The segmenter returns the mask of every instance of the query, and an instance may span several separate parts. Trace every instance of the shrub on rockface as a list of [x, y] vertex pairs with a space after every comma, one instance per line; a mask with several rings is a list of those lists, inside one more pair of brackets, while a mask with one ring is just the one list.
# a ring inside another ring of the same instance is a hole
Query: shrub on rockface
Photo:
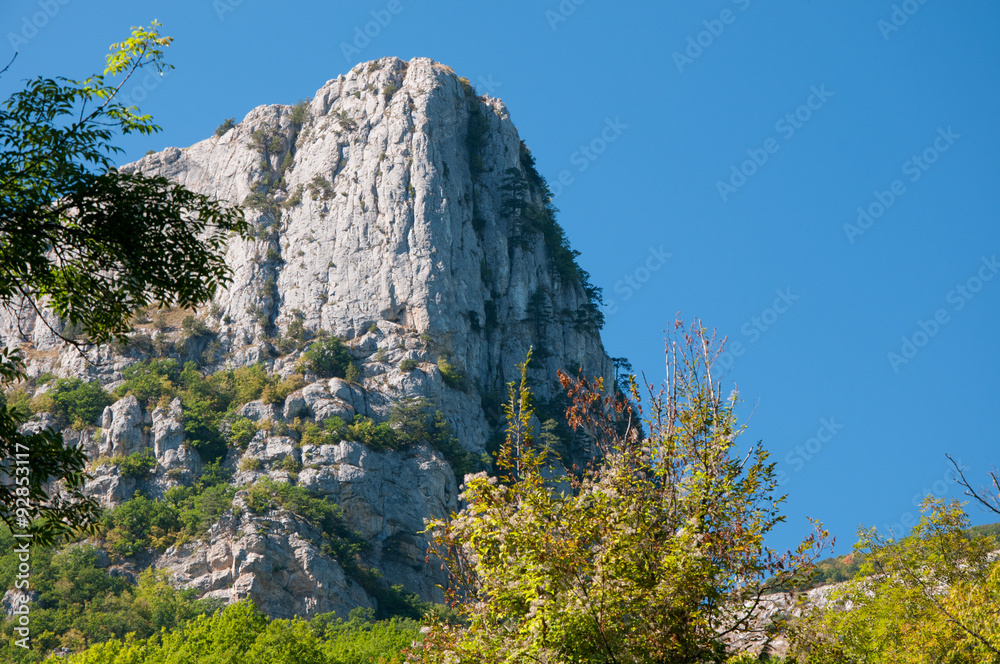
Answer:
[[103, 530], [108, 549], [124, 557], [136, 555], [148, 549], [163, 550], [178, 542], [205, 537], [209, 529], [226, 510], [231, 509], [235, 488], [225, 483], [228, 478], [216, 474], [217, 466], [213, 463], [193, 487], [176, 486], [167, 490], [162, 500], [154, 500], [140, 494], [108, 512], [103, 520]]
[[31, 407], [34, 412], [48, 412], [54, 416], [59, 424], [68, 424], [77, 430], [95, 424], [105, 407], [113, 403], [114, 398], [97, 383], [87, 383], [78, 378], [58, 379], [50, 390], [34, 398], [31, 402]]
[[223, 423], [236, 409], [249, 402], [269, 395], [273, 400], [276, 391], [282, 393], [281, 402], [294, 388], [284, 382], [278, 383], [259, 365], [219, 371], [209, 376], [203, 375], [191, 361], [182, 366], [175, 359], [155, 359], [133, 364], [123, 370], [123, 382], [116, 391], [117, 396], [134, 395], [148, 407], [167, 406], [173, 398], [180, 398], [183, 407], [185, 434], [190, 445], [200, 453], [205, 460], [210, 462], [223, 456], [227, 449], [227, 441], [223, 431]]
[[147, 449], [143, 452], [136, 452], [121, 460], [118, 464], [120, 474], [122, 478], [143, 479], [147, 478], [156, 466], [156, 460], [151, 450]]
[[322, 378], [330, 378], [335, 377], [346, 378], [349, 370], [353, 364], [353, 359], [343, 341], [334, 337], [329, 337], [313, 342], [303, 356], [301, 361], [302, 367]]
[[235, 118], [226, 118], [217, 128], [215, 131], [215, 135], [218, 137], [222, 136], [235, 126], [236, 126]]
[[409, 399], [393, 405], [387, 422], [377, 423], [366, 417], [356, 417], [349, 423], [338, 417], [330, 417], [321, 424], [308, 423], [304, 424], [301, 442], [305, 445], [319, 445], [336, 444], [342, 441], [359, 442], [376, 451], [398, 450], [411, 445], [425, 444], [441, 452], [459, 478], [480, 468], [480, 461], [462, 447], [443, 414], [427, 399]]

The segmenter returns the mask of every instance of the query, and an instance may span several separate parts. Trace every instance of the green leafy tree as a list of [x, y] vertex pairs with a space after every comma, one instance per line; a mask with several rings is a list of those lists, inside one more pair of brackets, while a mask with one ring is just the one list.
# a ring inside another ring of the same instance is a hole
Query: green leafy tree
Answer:
[[[86, 456], [82, 448], [65, 446], [61, 434], [47, 428], [33, 433], [22, 428], [23, 415], [5, 403], [0, 409], [0, 457], [7, 462], [0, 466], [0, 518], [6, 526], [30, 537], [38, 544], [50, 543], [60, 535], [76, 530], [91, 528], [100, 517], [100, 506], [84, 494]], [[11, 383], [25, 378], [23, 360], [18, 352], [0, 348], [0, 383]], [[49, 478], [61, 478], [62, 490], [50, 495], [45, 486]]]
[[148, 448], [142, 452], [135, 452], [123, 459], [119, 464], [119, 471], [122, 478], [144, 479], [148, 478], [156, 466], [156, 460], [151, 450]]
[[305, 368], [319, 376], [326, 378], [333, 377], [346, 378], [349, 369], [353, 364], [353, 360], [346, 346], [341, 340], [334, 337], [330, 337], [313, 342], [303, 356], [302, 364]]
[[86, 383], [78, 378], [58, 379], [51, 390], [33, 400], [32, 407], [36, 412], [47, 411], [54, 415], [60, 424], [70, 424], [75, 430], [94, 425], [106, 406], [110, 405], [115, 400], [97, 383]]
[[419, 638], [418, 624], [408, 620], [373, 622], [370, 616], [360, 616], [354, 611], [348, 621], [339, 620], [329, 613], [311, 619], [270, 620], [247, 600], [229, 606], [213, 615], [202, 615], [173, 630], [151, 638], [120, 637], [94, 646], [65, 660], [70, 664], [167, 664], [194, 662], [221, 664], [238, 664], [244, 662], [266, 662], [276, 664], [401, 664], [404, 660], [403, 651]]
[[668, 349], [669, 377], [663, 389], [653, 396], [642, 434], [636, 384], [631, 380], [633, 403], [609, 394], [602, 382], [560, 375], [572, 403], [566, 414], [572, 427], [587, 430], [599, 457], [592, 468], [574, 476], [535, 441], [536, 426], [523, 363], [521, 385], [509, 385], [507, 437], [497, 456], [501, 477], [467, 476], [463, 498], [468, 505], [450, 520], [431, 523], [433, 538], [452, 576], [451, 597], [465, 622], [458, 625], [435, 620], [417, 659], [427, 662], [721, 662], [729, 656], [725, 635], [750, 628], [764, 594], [791, 577], [821, 544], [824, 533], [812, 534], [796, 551], [779, 554], [765, 546], [764, 537], [781, 521], [774, 469], [761, 445], [737, 447], [736, 394], [724, 399], [711, 377], [711, 365], [721, 348], [697, 325]]
[[922, 506], [922, 518], [910, 534], [900, 539], [887, 538], [873, 529], [862, 530], [854, 551], [865, 556], [857, 576], [834, 593], [831, 603], [807, 613], [804, 619], [791, 623], [800, 662], [823, 664], [850, 662], [885, 664], [901, 662], [963, 664], [1000, 663], [1000, 565], [991, 554], [998, 544], [993, 537], [976, 537], [967, 531], [968, 519], [959, 502], [928, 498]]
[[[0, 108], [0, 305], [19, 316], [32, 312], [53, 331], [80, 330], [90, 342], [99, 343], [123, 337], [129, 331], [133, 312], [157, 301], [189, 308], [205, 302], [232, 277], [222, 252], [231, 234], [246, 235], [248, 228], [241, 212], [162, 178], [117, 170], [112, 159], [122, 151], [112, 144], [116, 134], [151, 134], [159, 130], [150, 117], [116, 99], [121, 88], [141, 68], [166, 69], [162, 52], [172, 39], [159, 34], [158, 22], [134, 29], [127, 40], [113, 44], [103, 73], [83, 80], [32, 78]], [[59, 435], [46, 432], [30, 435], [18, 433], [20, 420], [7, 408], [0, 410], [0, 457], [16, 461], [0, 469], [0, 519], [43, 540], [96, 521], [96, 504], [81, 495], [85, 455], [78, 449], [66, 449]], [[0, 376], [6, 384], [25, 378], [20, 355], [5, 352], [0, 357]], [[50, 477], [62, 479], [66, 493], [50, 496], [43, 487]]]
[[[132, 633], [138, 638], [145, 638], [158, 633], [163, 627], [169, 630], [204, 612], [212, 613], [218, 607], [217, 600], [197, 600], [197, 590], [179, 590], [174, 587], [165, 571], [147, 570], [139, 575], [137, 585], [123, 576], [111, 575], [101, 559], [102, 553], [88, 544], [75, 544], [60, 552], [51, 547], [36, 547], [31, 556], [31, 587], [40, 594], [31, 608], [32, 647], [27, 650], [14, 645], [13, 629], [18, 623], [16, 617], [0, 621], [0, 662], [41, 662], [48, 651], [64, 644], [74, 649]], [[12, 534], [0, 525], [0, 583], [0, 587], [11, 587], [19, 563]]]

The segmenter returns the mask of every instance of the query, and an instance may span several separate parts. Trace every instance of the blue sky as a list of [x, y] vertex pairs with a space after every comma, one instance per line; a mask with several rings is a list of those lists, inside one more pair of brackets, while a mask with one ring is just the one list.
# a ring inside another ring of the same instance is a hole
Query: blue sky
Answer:
[[[846, 553], [858, 526], [904, 524], [922, 494], [960, 495], [947, 478], [945, 452], [954, 455], [979, 479], [997, 462], [998, 328], [1000, 233], [997, 212], [1000, 5], [984, 0], [843, 0], [837, 3], [767, 3], [756, 0], [685, 2], [554, 0], [478, 3], [453, 1], [265, 2], [257, 0], [97, 3], [74, 0], [8, 0], [0, 10], [0, 53], [20, 54], [0, 83], [3, 96], [35, 74], [82, 76], [101, 69], [107, 45], [124, 37], [131, 26], [159, 19], [176, 41], [167, 53], [175, 71], [127, 90], [165, 129], [156, 137], [125, 138], [126, 162], [151, 149], [189, 145], [208, 136], [222, 120], [266, 103], [294, 103], [358, 62], [391, 55], [444, 61], [486, 93], [501, 97], [557, 195], [561, 223], [608, 303], [604, 340], [610, 355], [627, 357], [652, 380], [663, 375], [663, 333], [678, 311], [730, 337], [727, 382], [737, 382], [751, 416], [747, 442], [763, 439], [779, 464], [789, 519], [772, 541], [787, 547], [809, 530], [806, 515], [823, 521], [839, 539], [837, 553]], [[973, 508], [973, 522], [990, 520]]]

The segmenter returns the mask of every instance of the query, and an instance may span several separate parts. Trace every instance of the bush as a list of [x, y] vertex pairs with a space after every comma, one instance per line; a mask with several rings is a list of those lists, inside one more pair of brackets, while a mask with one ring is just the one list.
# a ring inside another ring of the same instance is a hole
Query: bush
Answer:
[[325, 177], [320, 174], [315, 174], [308, 184], [307, 187], [311, 194], [313, 200], [329, 200], [334, 194], [333, 186]]
[[23, 387], [19, 387], [4, 394], [0, 394], [0, 406], [6, 405], [10, 410], [13, 416], [20, 421], [26, 420], [32, 415], [31, 398]]
[[132, 393], [141, 403], [155, 403], [163, 397], [171, 397], [176, 396], [177, 390], [176, 383], [179, 379], [180, 373], [180, 366], [176, 359], [155, 359], [130, 365], [123, 370], [123, 383], [116, 389], [115, 394], [121, 398]]
[[198, 337], [209, 336], [215, 334], [203, 320], [192, 315], [186, 315], [182, 322], [182, 328], [189, 337]]
[[251, 133], [251, 143], [254, 149], [265, 155], [269, 152], [273, 153], [277, 153], [281, 151], [283, 144], [281, 137], [271, 129], [260, 128]]
[[313, 498], [305, 488], [271, 480], [267, 476], [254, 483], [247, 492], [246, 504], [256, 514], [262, 514], [272, 509], [283, 508], [326, 530], [334, 530], [342, 525], [342, 513], [339, 506], [322, 498]]
[[348, 369], [354, 364], [348, 349], [341, 339], [333, 337], [313, 342], [303, 356], [302, 361], [302, 366], [318, 376], [324, 378], [329, 378], [333, 377], [346, 378]]
[[406, 358], [401, 361], [400, 366], [400, 371], [408, 372], [414, 370], [419, 366], [417, 360], [410, 358]]
[[152, 500], [140, 494], [112, 510], [103, 521], [108, 545], [112, 551], [122, 556], [132, 556], [143, 552], [150, 547], [162, 550], [173, 544], [181, 527], [178, 510], [166, 502]]
[[240, 472], [255, 471], [253, 472], [261, 471], [263, 467], [262, 461], [256, 457], [244, 456], [240, 461], [238, 468]]
[[304, 377], [300, 374], [294, 374], [276, 384], [270, 384], [262, 392], [261, 399], [266, 403], [277, 406], [283, 404], [289, 394], [305, 386]]
[[292, 456], [287, 456], [276, 466], [279, 470], [283, 470], [290, 473], [298, 473], [302, 468], [302, 464]]
[[442, 453], [460, 480], [467, 473], [479, 470], [477, 459], [463, 448], [453, 433], [444, 415], [425, 399], [412, 399], [397, 403], [390, 412], [389, 424], [396, 433], [398, 447], [409, 445], [426, 444]]
[[238, 448], [245, 449], [256, 434], [258, 429], [255, 423], [247, 418], [243, 417], [235, 419], [229, 426], [229, 432], [228, 441], [230, 445]]
[[205, 472], [194, 487], [172, 487], [165, 492], [163, 500], [153, 500], [140, 494], [110, 511], [103, 520], [104, 533], [109, 549], [121, 556], [131, 556], [141, 553], [150, 548], [162, 551], [177, 542], [190, 537], [201, 538], [205, 537], [210, 526], [217, 521], [219, 516], [231, 507], [235, 489], [225, 484], [227, 478], [222, 476], [217, 463], [208, 465]]
[[390, 425], [386, 423], [377, 424], [368, 417], [357, 418], [355, 423], [347, 426], [344, 433], [345, 439], [359, 442], [376, 451], [399, 449], [400, 439]]
[[205, 539], [209, 529], [221, 515], [232, 507], [232, 501], [236, 488], [227, 484], [228, 477], [224, 477], [219, 473], [217, 463], [208, 467], [206, 471], [193, 488], [185, 487], [173, 487], [164, 494], [164, 502], [169, 503], [177, 512], [180, 529], [176, 534], [178, 541], [190, 538]]
[[452, 388], [461, 390], [465, 389], [466, 383], [466, 379], [463, 373], [456, 367], [449, 362], [445, 356], [439, 356], [437, 363], [438, 367], [445, 384]]
[[156, 466], [156, 460], [151, 450], [147, 449], [142, 452], [136, 452], [121, 460], [118, 464], [120, 474], [122, 478], [143, 479], [148, 477]]
[[97, 383], [85, 383], [80, 378], [58, 379], [53, 387], [54, 388], [30, 401], [33, 412], [49, 412], [62, 424], [69, 424], [75, 429], [79, 430], [94, 424], [105, 408], [114, 402], [114, 398]]
[[261, 398], [264, 390], [275, 381], [260, 364], [252, 366], [219, 371], [209, 377], [208, 381], [214, 388], [227, 396], [231, 408], [238, 408], [250, 402]]
[[221, 137], [236, 125], [235, 118], [227, 118], [219, 125], [215, 131], [215, 135], [218, 137]]
[[358, 442], [376, 451], [397, 450], [410, 445], [426, 444], [441, 452], [459, 477], [479, 469], [477, 459], [465, 450], [454, 435], [443, 414], [425, 399], [411, 399], [395, 405], [390, 412], [388, 422], [376, 424], [371, 418], [357, 417], [352, 423], [345, 423], [339, 416], [326, 419], [321, 430], [319, 424], [305, 423], [301, 441], [303, 445], [331, 445], [346, 441]]
[[291, 113], [291, 121], [294, 125], [301, 126], [308, 120], [309, 116], [308, 101], [300, 99], [293, 107]]

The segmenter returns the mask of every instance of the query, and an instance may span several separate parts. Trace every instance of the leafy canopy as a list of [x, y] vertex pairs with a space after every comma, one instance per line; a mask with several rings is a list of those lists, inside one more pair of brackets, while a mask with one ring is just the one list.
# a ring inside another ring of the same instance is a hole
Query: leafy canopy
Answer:
[[854, 553], [865, 557], [854, 579], [835, 592], [831, 603], [807, 613], [804, 619], [792, 624], [801, 663], [828, 664], [859, 661], [875, 664], [902, 662], [946, 662], [950, 664], [1000, 663], [1000, 623], [996, 601], [1000, 594], [1000, 563], [992, 553], [998, 544], [993, 537], [979, 536], [968, 530], [968, 518], [959, 502], [928, 497], [923, 503], [921, 520], [909, 535], [898, 540], [884, 537], [874, 529], [862, 529]]
[[[150, 117], [117, 100], [117, 93], [136, 72], [149, 66], [163, 74], [163, 51], [172, 38], [160, 35], [158, 22], [133, 29], [130, 38], [111, 46], [104, 72], [81, 81], [38, 76], [0, 105], [0, 304], [21, 321], [32, 315], [58, 333], [68, 328], [82, 331], [92, 343], [125, 338], [133, 312], [155, 301], [189, 307], [206, 302], [232, 277], [223, 256], [226, 240], [234, 233], [247, 237], [248, 227], [241, 212], [162, 178], [116, 169], [113, 158], [123, 152], [112, 143], [116, 134], [151, 134], [159, 130]], [[82, 494], [86, 458], [81, 449], [66, 448], [59, 434], [49, 431], [21, 433], [21, 414], [5, 406], [0, 409], [0, 457], [15, 460], [15, 465], [0, 467], [0, 520], [43, 541], [97, 521], [98, 506]], [[9, 385], [25, 378], [23, 360], [17, 352], [1, 351], [0, 380]], [[49, 496], [44, 485], [51, 477], [63, 480], [63, 492]]]
[[354, 611], [346, 623], [329, 614], [322, 614], [308, 621], [298, 618], [290, 620], [270, 620], [247, 599], [212, 615], [202, 615], [186, 623], [183, 627], [146, 639], [127, 637], [92, 646], [84, 652], [73, 655], [66, 660], [70, 664], [172, 664], [182, 662], [207, 662], [225, 664], [247, 662], [267, 662], [273, 664], [349, 664], [360, 663], [402, 664], [405, 660], [404, 650], [420, 637], [418, 624], [409, 620], [374, 621], [362, 611]]
[[711, 364], [722, 348], [696, 324], [668, 349], [668, 380], [660, 393], [652, 393], [643, 435], [637, 387], [631, 379], [632, 402], [608, 394], [602, 382], [560, 375], [572, 403], [566, 414], [572, 427], [588, 431], [599, 456], [593, 467], [575, 476], [536, 441], [532, 397], [525, 380], [527, 361], [522, 367], [521, 385], [509, 385], [507, 437], [496, 458], [502, 477], [467, 476], [464, 509], [449, 520], [433, 522], [429, 529], [452, 578], [451, 597], [465, 622], [457, 625], [434, 620], [419, 656], [426, 662], [718, 662], [727, 657], [726, 634], [751, 628], [763, 594], [788, 581], [820, 546], [825, 533], [814, 533], [793, 552], [779, 554], [765, 546], [765, 536], [781, 520], [774, 468], [760, 444], [740, 450], [736, 441], [743, 428], [735, 419], [736, 393], [725, 399], [711, 379]]
[[123, 151], [111, 143], [117, 132], [151, 134], [159, 130], [150, 117], [116, 100], [117, 91], [142, 67], [164, 71], [163, 50], [172, 39], [158, 34], [158, 22], [147, 28], [134, 28], [130, 39], [112, 45], [104, 73], [80, 81], [40, 77], [28, 81], [24, 89], [13, 94], [0, 109], [0, 256], [0, 303], [9, 307], [28, 307], [41, 313], [43, 305], [61, 320], [83, 328], [93, 342], [101, 342], [129, 331], [131, 313], [156, 301], [188, 307], [207, 301], [231, 276], [222, 254], [229, 234], [248, 230], [241, 212], [161, 178], [117, 170], [112, 159]]

